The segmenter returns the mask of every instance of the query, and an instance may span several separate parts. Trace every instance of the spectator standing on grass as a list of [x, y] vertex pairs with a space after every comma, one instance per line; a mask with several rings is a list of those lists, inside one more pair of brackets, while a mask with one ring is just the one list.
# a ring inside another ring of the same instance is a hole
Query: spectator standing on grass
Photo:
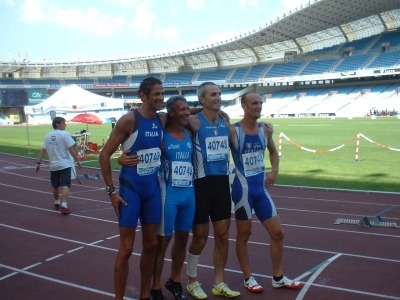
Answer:
[[[304, 283], [289, 280], [283, 273], [282, 261], [283, 255], [283, 240], [284, 234], [276, 208], [268, 191], [275, 183], [279, 168], [279, 156], [267, 124], [256, 122], [261, 117], [262, 103], [261, 97], [257, 93], [249, 92], [241, 96], [241, 104], [244, 111], [244, 118], [239, 122], [230, 126], [230, 145], [235, 166], [236, 172], [232, 187], [232, 199], [235, 205], [235, 213], [237, 230], [236, 245], [237, 256], [244, 276], [244, 286], [252, 292], [260, 292], [264, 289], [257, 282], [250, 272], [247, 243], [251, 235], [252, 215], [253, 210], [262, 224], [270, 235], [270, 255], [272, 259], [273, 275], [272, 284], [274, 288], [286, 287], [292, 289], [300, 289]], [[265, 173], [264, 155], [265, 149], [268, 149], [272, 169], [269, 173]]]
[[[68, 204], [69, 189], [71, 185], [71, 175], [72, 163], [69, 154], [74, 158], [80, 169], [82, 166], [80, 160], [79, 160], [74, 148], [75, 142], [69, 133], [65, 131], [66, 125], [65, 119], [61, 117], [55, 117], [52, 122], [54, 130], [47, 134], [45, 137], [43, 145], [36, 162], [36, 173], [40, 170], [40, 166], [45, 153], [47, 152], [49, 159], [51, 184], [53, 188], [54, 204], [56, 210], [60, 209], [61, 213], [67, 216], [70, 212]], [[60, 186], [61, 188], [61, 203], [59, 198], [60, 192]]]

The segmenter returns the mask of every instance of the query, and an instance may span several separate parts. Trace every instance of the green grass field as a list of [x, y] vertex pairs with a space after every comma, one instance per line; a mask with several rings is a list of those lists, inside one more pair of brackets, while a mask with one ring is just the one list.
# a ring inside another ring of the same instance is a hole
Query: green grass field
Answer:
[[[361, 138], [359, 150], [359, 160], [355, 162], [356, 146], [356, 139], [339, 150], [330, 152], [314, 153], [302, 150], [283, 138], [282, 143], [282, 155], [280, 161], [280, 170], [277, 184], [289, 185], [380, 191], [400, 192], [400, 151], [389, 150]], [[333, 120], [329, 118], [292, 118], [263, 120], [273, 123], [275, 131], [274, 138], [278, 150], [279, 144], [279, 133], [283, 132], [293, 142], [300, 146], [314, 150], [328, 150], [340, 146], [353, 139], [360, 132], [376, 143], [389, 147], [400, 150], [400, 120], [395, 117], [378, 117], [375, 121], [368, 118], [356, 118], [352, 119], [340, 118]], [[52, 130], [51, 125], [43, 125], [35, 126], [17, 125], [0, 127], [0, 152], [9, 153], [29, 157], [36, 158], [41, 147], [45, 134]], [[98, 144], [101, 149], [102, 140], [106, 139], [111, 129], [111, 124], [89, 125], [90, 141]], [[87, 152], [82, 165], [90, 167], [99, 167], [97, 159], [99, 153]], [[85, 124], [69, 124], [66, 130], [72, 134], [79, 130], [87, 129]], [[119, 169], [115, 159], [113, 159], [113, 169]], [[28, 147], [28, 132], [30, 150]]]

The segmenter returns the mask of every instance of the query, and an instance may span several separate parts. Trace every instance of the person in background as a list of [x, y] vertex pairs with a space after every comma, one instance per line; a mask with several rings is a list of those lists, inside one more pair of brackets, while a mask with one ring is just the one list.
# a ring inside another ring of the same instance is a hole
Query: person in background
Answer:
[[116, 118], [114, 117], [112, 117], [110, 118], [111, 122], [112, 129], [114, 129], [116, 122]]
[[[53, 188], [54, 205], [57, 210], [59, 209], [63, 215], [68, 215], [70, 212], [68, 205], [69, 190], [71, 185], [71, 170], [73, 166], [69, 154], [70, 154], [77, 163], [78, 167], [83, 167], [74, 148], [75, 142], [69, 133], [65, 131], [66, 125], [65, 119], [61, 117], [55, 117], [52, 122], [52, 125], [54, 130], [48, 133], [45, 137], [42, 148], [39, 153], [36, 163], [36, 174], [40, 170], [40, 166], [45, 153], [47, 152], [49, 159], [51, 184]], [[61, 188], [61, 203], [59, 198], [60, 192], [60, 186]]]
[[[244, 286], [252, 292], [260, 292], [264, 289], [257, 282], [250, 272], [247, 243], [251, 235], [252, 219], [253, 208], [258, 218], [270, 236], [270, 255], [272, 259], [273, 274], [272, 287], [277, 288], [286, 287], [292, 289], [300, 289], [304, 283], [289, 280], [283, 273], [282, 261], [283, 257], [283, 242], [284, 232], [282, 228], [279, 215], [268, 191], [275, 183], [279, 169], [279, 156], [273, 140], [271, 125], [257, 122], [261, 115], [262, 101], [260, 96], [252, 91], [241, 96], [241, 104], [244, 111], [244, 118], [239, 122], [230, 126], [230, 146], [236, 170], [236, 174], [232, 186], [232, 199], [235, 205], [235, 212], [237, 232], [236, 243], [236, 252], [244, 277]], [[264, 153], [267, 148], [272, 168], [270, 172], [265, 173]]]

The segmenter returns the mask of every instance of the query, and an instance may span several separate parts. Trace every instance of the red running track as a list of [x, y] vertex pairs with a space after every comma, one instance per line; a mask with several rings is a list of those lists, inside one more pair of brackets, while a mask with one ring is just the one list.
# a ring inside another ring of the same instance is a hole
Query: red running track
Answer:
[[[383, 221], [400, 224], [400, 194], [371, 193], [314, 189], [300, 189], [275, 186], [271, 193], [280, 215], [285, 232], [284, 272], [290, 278], [303, 281], [305, 285], [303, 290], [273, 289], [271, 285], [271, 262], [269, 254], [269, 239], [265, 230], [255, 217], [253, 221], [253, 233], [249, 245], [251, 269], [258, 282], [265, 288], [261, 294], [252, 294], [244, 288], [242, 276], [235, 253], [235, 224], [233, 218], [231, 223], [229, 253], [225, 274], [225, 280], [231, 288], [241, 291], [240, 299], [300, 300], [329, 299], [400, 299], [400, 229], [387, 227], [360, 228], [355, 224], [334, 224], [337, 218], [359, 220], [366, 215], [373, 216], [379, 213]], [[66, 217], [54, 210], [48, 170], [48, 166], [45, 162], [39, 174], [35, 173], [35, 160], [0, 153], [0, 254], [0, 299], [113, 299], [113, 266], [119, 242], [117, 221], [104, 188], [103, 180], [81, 179], [82, 185], [73, 180], [69, 204], [72, 213]], [[200, 260], [198, 275], [204, 289], [211, 299], [217, 299], [211, 292], [213, 277], [212, 257], [213, 239], [210, 231], [210, 237]], [[131, 270], [126, 291], [126, 299], [139, 299], [139, 285], [138, 263], [141, 250], [141, 233], [135, 241], [134, 254], [130, 260]], [[167, 281], [170, 268], [170, 254], [168, 250], [162, 280]], [[85, 168], [79, 174], [87, 173], [92, 176], [100, 170]], [[183, 285], [187, 283], [185, 266], [182, 272]], [[118, 173], [114, 172], [114, 184], [118, 187]], [[167, 299], [173, 299], [172, 295], [164, 289]]]

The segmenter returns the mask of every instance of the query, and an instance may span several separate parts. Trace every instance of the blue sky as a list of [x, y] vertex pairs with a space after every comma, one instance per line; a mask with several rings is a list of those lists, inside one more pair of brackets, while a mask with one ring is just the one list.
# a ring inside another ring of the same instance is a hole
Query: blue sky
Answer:
[[0, 35], [0, 60], [20, 60], [27, 57], [31, 61], [59, 59], [111, 58], [166, 51], [222, 40], [259, 25], [305, 2], [304, 0], [78, 0], [0, 0], [0, 20], [2, 29]]

